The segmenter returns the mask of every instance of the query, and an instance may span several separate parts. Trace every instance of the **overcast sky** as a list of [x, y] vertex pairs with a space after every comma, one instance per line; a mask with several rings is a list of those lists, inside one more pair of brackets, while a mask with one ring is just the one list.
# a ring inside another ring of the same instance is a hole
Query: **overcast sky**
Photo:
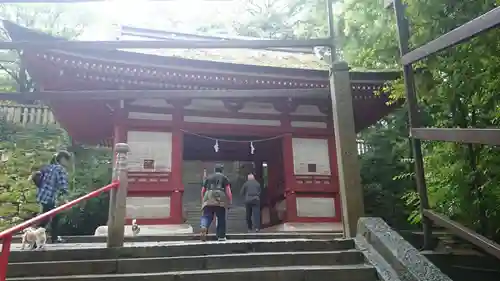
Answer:
[[[86, 40], [102, 40], [109, 39], [113, 32], [112, 25], [130, 25], [136, 27], [140, 27], [164, 30], [194, 32], [198, 27], [212, 23], [225, 22], [229, 23], [237, 19], [236, 12], [244, 0], [179, 0], [163, 1], [133, 0], [113, 0], [104, 3], [78, 4], [84, 9], [92, 13], [95, 17], [95, 19], [81, 39]], [[173, 30], [172, 23], [177, 22], [177, 30]]]

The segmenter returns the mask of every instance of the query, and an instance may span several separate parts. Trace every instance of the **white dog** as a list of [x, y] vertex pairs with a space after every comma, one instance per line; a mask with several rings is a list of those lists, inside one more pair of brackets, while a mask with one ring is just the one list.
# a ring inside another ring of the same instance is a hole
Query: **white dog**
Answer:
[[47, 238], [46, 233], [46, 229], [42, 227], [37, 228], [31, 227], [29, 227], [23, 230], [22, 243], [21, 249], [24, 250], [26, 244], [28, 244], [30, 248], [30, 250], [33, 250], [36, 244], [37, 249], [40, 250], [44, 249], [46, 242]]

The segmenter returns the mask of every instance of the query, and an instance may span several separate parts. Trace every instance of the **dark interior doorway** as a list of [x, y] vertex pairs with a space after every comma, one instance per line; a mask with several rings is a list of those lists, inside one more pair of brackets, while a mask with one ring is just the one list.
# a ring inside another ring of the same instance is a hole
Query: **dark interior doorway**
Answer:
[[[233, 195], [233, 204], [227, 215], [228, 233], [239, 233], [246, 232], [245, 213], [245, 209], [243, 200], [240, 194], [241, 187], [246, 180], [249, 173], [255, 173], [258, 179], [265, 188], [269, 187], [267, 160], [268, 157], [281, 157], [280, 150], [281, 140], [279, 139], [269, 141], [252, 143], [254, 150], [254, 154], [251, 153], [252, 148], [249, 140], [260, 140], [262, 138], [248, 136], [244, 137], [240, 136], [199, 136], [188, 134], [184, 134], [183, 153], [184, 159], [182, 168], [184, 189], [183, 198], [183, 209], [188, 223], [194, 228], [195, 232], [199, 231], [199, 223], [201, 212], [201, 186], [205, 175], [212, 173], [215, 164], [220, 163], [224, 165], [224, 171], [231, 183], [231, 187]], [[213, 147], [217, 144], [218, 151]]]

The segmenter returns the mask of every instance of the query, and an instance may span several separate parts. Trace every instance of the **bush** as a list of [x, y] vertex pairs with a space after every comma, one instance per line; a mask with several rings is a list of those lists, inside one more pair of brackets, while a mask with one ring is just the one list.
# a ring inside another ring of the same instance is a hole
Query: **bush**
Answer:
[[[36, 215], [40, 210], [36, 200], [36, 188], [29, 178], [32, 173], [49, 162], [54, 153], [61, 149], [67, 149], [74, 154], [74, 169], [69, 169], [70, 191], [70, 198], [76, 198], [109, 183], [111, 176], [111, 160], [112, 154], [110, 149], [92, 148], [87, 148], [79, 146], [69, 146], [70, 142], [69, 137], [63, 129], [53, 126], [48, 127], [40, 126], [22, 127], [0, 118], [0, 229], [4, 229]], [[92, 234], [97, 226], [106, 223], [108, 199], [107, 193], [92, 199], [61, 214], [61, 234], [68, 235], [77, 235]]]

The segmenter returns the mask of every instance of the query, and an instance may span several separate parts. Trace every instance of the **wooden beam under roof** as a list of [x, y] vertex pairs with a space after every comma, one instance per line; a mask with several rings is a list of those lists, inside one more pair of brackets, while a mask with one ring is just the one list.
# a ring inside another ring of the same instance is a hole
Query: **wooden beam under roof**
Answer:
[[18, 101], [39, 100], [69, 99], [74, 100], [82, 99], [115, 100], [144, 98], [145, 99], [181, 99], [200, 98], [209, 99], [232, 98], [246, 98], [250, 99], [257, 98], [288, 98], [311, 99], [327, 99], [329, 96], [329, 89], [325, 88], [320, 88], [316, 89], [290, 89], [236, 90], [100, 90], [78, 91], [42, 91], [25, 93], [19, 92], [0, 92], [0, 100], [14, 100]]

